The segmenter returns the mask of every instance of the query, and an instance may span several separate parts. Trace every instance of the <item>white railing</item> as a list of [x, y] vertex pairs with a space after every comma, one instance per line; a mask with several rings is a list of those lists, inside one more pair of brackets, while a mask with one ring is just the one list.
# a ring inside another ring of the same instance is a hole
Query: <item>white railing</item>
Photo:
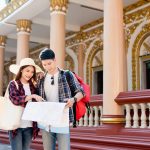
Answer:
[[[136, 103], [132, 104], [125, 104], [124, 106], [126, 113], [125, 120], [126, 118], [126, 123], [125, 128], [150, 128], [150, 103]], [[147, 110], [147, 114], [146, 112]]]
[[89, 116], [87, 111], [85, 115], [84, 116], [84, 117], [81, 118], [78, 123], [78, 126], [92, 127], [96, 127], [101, 125], [101, 121], [102, 111], [102, 106], [90, 106], [91, 114], [90, 112]]

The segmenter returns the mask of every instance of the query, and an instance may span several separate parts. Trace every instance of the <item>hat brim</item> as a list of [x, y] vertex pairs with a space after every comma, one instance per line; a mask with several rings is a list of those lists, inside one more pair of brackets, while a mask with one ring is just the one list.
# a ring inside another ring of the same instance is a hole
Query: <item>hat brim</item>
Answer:
[[[9, 68], [10, 72], [11, 72], [16, 75], [18, 74], [16, 73], [18, 73], [21, 66], [14, 64], [12, 64], [12, 66], [11, 64]], [[37, 65], [34, 65], [35, 69], [36, 69], [36, 73], [43, 72], [41, 68]], [[32, 65], [31, 64], [31, 66], [32, 66]]]

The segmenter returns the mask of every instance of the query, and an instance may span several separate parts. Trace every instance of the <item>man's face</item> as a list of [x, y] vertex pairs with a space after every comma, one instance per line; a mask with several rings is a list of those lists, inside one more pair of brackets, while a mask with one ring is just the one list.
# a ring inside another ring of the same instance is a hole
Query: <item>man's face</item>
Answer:
[[42, 62], [42, 64], [43, 68], [50, 73], [53, 73], [56, 69], [56, 59], [47, 59], [45, 60], [40, 61]]

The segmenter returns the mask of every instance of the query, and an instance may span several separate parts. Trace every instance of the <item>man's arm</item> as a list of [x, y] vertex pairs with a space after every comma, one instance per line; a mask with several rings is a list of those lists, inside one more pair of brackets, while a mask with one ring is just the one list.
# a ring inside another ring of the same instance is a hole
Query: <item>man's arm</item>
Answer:
[[85, 95], [84, 91], [83, 90], [78, 81], [74, 75], [74, 74], [69, 71], [68, 71], [66, 75], [67, 81], [68, 83], [69, 81], [69, 86], [73, 97], [69, 99], [68, 100], [66, 106], [68, 107], [72, 107], [74, 103], [80, 101]]

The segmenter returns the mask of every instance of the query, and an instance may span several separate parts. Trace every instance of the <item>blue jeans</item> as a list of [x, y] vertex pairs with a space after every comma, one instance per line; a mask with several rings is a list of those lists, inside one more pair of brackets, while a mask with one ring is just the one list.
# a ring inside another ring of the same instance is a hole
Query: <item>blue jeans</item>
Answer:
[[17, 135], [14, 137], [12, 137], [12, 131], [9, 131], [9, 138], [12, 150], [29, 150], [30, 148], [30, 144], [32, 140], [33, 130], [33, 128], [31, 127], [27, 128], [18, 128], [17, 131]]
[[64, 134], [56, 133], [48, 132], [44, 130], [42, 130], [42, 134], [43, 144], [44, 150], [55, 150], [56, 148], [56, 140], [58, 143], [58, 150], [70, 150], [70, 134]]

